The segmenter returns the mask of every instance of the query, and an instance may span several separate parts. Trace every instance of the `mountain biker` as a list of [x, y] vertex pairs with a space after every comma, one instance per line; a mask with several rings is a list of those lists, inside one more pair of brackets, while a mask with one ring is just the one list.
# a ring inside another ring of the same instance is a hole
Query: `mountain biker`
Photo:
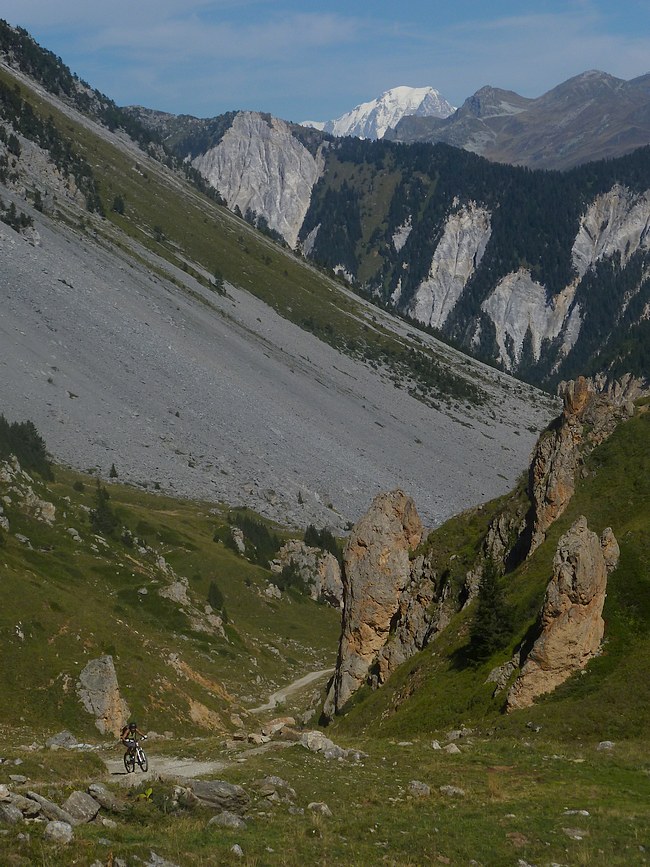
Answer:
[[120, 739], [127, 748], [129, 753], [134, 753], [137, 743], [138, 736], [145, 740], [147, 736], [139, 730], [135, 721], [131, 721], [121, 729]]

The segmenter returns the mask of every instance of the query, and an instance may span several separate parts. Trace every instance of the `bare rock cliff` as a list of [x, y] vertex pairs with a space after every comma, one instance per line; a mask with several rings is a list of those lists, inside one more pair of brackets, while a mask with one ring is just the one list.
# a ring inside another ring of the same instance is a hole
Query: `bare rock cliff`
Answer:
[[312, 189], [321, 173], [324, 164], [321, 156], [314, 157], [292, 134], [290, 125], [283, 121], [253, 112], [240, 112], [219, 144], [193, 160], [192, 164], [226, 199], [232, 211], [237, 207], [243, 215], [249, 209], [265, 217], [270, 227], [280, 233], [291, 247], [295, 248], [299, 231], [310, 203]]
[[539, 619], [540, 633], [524, 663], [521, 672], [508, 694], [507, 707], [508, 711], [530, 706], [536, 697], [552, 691], [576, 671], [583, 669], [598, 651], [604, 634], [604, 622], [602, 618], [608, 575], [617, 565], [619, 556], [618, 545], [610, 527], [604, 531], [600, 540], [596, 534], [588, 529], [586, 518], [580, 517], [559, 541], [553, 565], [553, 576], [548, 586]]
[[344, 602], [342, 630], [336, 671], [325, 703], [324, 714], [330, 717], [339, 711], [357, 689], [366, 682], [379, 653], [387, 642], [400, 607], [400, 598], [413, 577], [410, 553], [422, 540], [423, 528], [413, 500], [400, 490], [377, 495], [366, 515], [353, 527], [344, 552], [343, 594]]
[[620, 421], [634, 414], [633, 400], [644, 393], [642, 382], [628, 375], [622, 380], [610, 383], [602, 379], [587, 379], [583, 377], [560, 385], [559, 392], [565, 402], [562, 414], [540, 438], [532, 458], [529, 476], [529, 492], [531, 500], [531, 541], [529, 553], [533, 552], [543, 541], [550, 526], [564, 511], [574, 492], [578, 471], [586, 454], [610, 436]]

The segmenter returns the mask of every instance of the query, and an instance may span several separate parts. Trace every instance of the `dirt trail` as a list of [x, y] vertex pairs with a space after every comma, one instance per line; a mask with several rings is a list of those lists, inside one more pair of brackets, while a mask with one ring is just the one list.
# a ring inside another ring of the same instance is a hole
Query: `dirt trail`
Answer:
[[[179, 782], [219, 772], [237, 763], [241, 763], [249, 757], [274, 749], [282, 749], [293, 745], [290, 743], [275, 741], [253, 748], [241, 750], [230, 760], [199, 760], [163, 755], [149, 755], [149, 770], [145, 773], [136, 767], [135, 773], [127, 773], [124, 766], [122, 752], [120, 748], [113, 757], [102, 757], [111, 780], [130, 787], [139, 785], [144, 781], [161, 778], [175, 779]], [[307, 674], [270, 695], [268, 702], [258, 707], [250, 709], [249, 713], [256, 714], [273, 709], [290, 695], [317, 680], [333, 673], [333, 667]]]
[[288, 696], [306, 686], [314, 681], [319, 679], [334, 672], [335, 668], [330, 668], [311, 673], [302, 677], [291, 684], [282, 688], [271, 695], [268, 702], [258, 707], [249, 710], [249, 712], [255, 714], [274, 709], [279, 704], [283, 703]]

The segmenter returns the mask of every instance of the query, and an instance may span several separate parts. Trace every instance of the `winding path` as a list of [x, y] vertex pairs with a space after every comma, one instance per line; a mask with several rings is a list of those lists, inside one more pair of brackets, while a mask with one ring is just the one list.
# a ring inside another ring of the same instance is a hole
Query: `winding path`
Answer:
[[332, 674], [335, 670], [334, 668], [330, 668], [315, 672], [304, 676], [291, 684], [282, 688], [270, 695], [268, 702], [256, 708], [249, 709], [249, 713], [260, 713], [265, 711], [274, 709], [277, 705], [283, 703], [288, 696], [322, 677]]

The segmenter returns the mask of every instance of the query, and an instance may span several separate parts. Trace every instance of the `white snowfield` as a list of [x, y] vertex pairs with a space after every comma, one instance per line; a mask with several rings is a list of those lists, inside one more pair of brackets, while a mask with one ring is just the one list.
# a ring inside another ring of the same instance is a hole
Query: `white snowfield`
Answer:
[[454, 112], [455, 108], [433, 87], [417, 87], [399, 86], [390, 89], [375, 99], [358, 105], [350, 111], [333, 120], [322, 122], [303, 121], [303, 125], [314, 127], [337, 136], [356, 136], [361, 138], [378, 139], [382, 138], [388, 129], [394, 127], [402, 117], [414, 115], [445, 118]]

